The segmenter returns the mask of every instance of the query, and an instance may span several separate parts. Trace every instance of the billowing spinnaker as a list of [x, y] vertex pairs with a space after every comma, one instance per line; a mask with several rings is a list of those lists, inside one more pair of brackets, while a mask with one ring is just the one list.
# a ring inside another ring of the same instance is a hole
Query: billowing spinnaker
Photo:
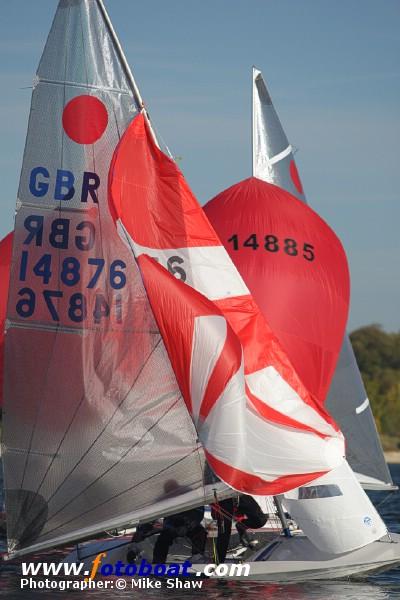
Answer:
[[[203, 372], [205, 379], [223, 344], [223, 336], [198, 351], [198, 361], [191, 363], [197, 346], [210, 338], [199, 323], [198, 342], [193, 330], [196, 316], [213, 316], [224, 317], [238, 338], [243, 351], [244, 365], [240, 367], [237, 341], [231, 337], [234, 366], [230, 367], [240, 380], [240, 397], [233, 403], [239, 412], [236, 425], [243, 440], [232, 455], [231, 443], [227, 443], [230, 426], [222, 416], [225, 409], [223, 389], [214, 398], [213, 439], [218, 440], [218, 444], [207, 447], [209, 462], [217, 474], [235, 488], [246, 492], [270, 494], [294, 487], [293, 476], [303, 476], [312, 480], [322, 471], [327, 471], [343, 461], [343, 438], [332, 421], [304, 387], [254, 301], [176, 165], [156, 147], [151, 138], [143, 115], [138, 115], [125, 133], [115, 153], [110, 172], [110, 201], [118, 226], [137, 257], [146, 254], [153, 257], [184, 283], [174, 282], [167, 272], [155, 292], [157, 281], [144, 269], [143, 275], [145, 283], [151, 292], [153, 309], [156, 313], [182, 393], [194, 420], [198, 426], [198, 417], [193, 408], [199, 401], [198, 395], [202, 382], [192, 385], [189, 373]], [[256, 435], [265, 437], [260, 454], [254, 448], [254, 439], [249, 445], [247, 423], [257, 420]], [[174, 285], [178, 288], [164, 293], [163, 286]], [[203, 444], [208, 437], [202, 434]], [[158, 279], [163, 271], [158, 270]], [[194, 294], [192, 288], [201, 294]]]
[[[366, 392], [349, 338], [345, 335], [336, 368], [326, 400], [326, 406], [339, 425], [346, 438], [346, 454], [350, 464], [365, 488], [386, 488], [393, 483], [387, 466]], [[306, 201], [303, 189], [294, 159], [294, 152], [283, 129], [261, 73], [258, 69], [253, 68], [253, 176], [278, 186], [288, 191], [301, 200]]]
[[346, 257], [339, 239], [326, 223], [308, 206], [281, 188], [252, 177], [229, 188], [217, 196], [203, 208], [262, 312], [265, 316], [285, 349], [297, 373], [306, 387], [323, 405], [340, 351], [348, 313], [349, 299], [349, 275]]
[[4, 334], [9, 283], [10, 275], [12, 249], [13, 233], [10, 233], [0, 241], [0, 408], [3, 403], [3, 383], [4, 345]]
[[213, 490], [204, 481], [205, 458], [184, 403], [150, 307], [136, 263], [118, 235], [107, 206], [107, 180], [111, 157], [123, 131], [138, 108], [134, 85], [101, 3], [95, 0], [61, 0], [40, 63], [34, 90], [17, 203], [5, 353], [5, 399], [2, 443], [9, 551], [20, 554], [60, 544], [131, 522], [148, 519], [212, 500]]

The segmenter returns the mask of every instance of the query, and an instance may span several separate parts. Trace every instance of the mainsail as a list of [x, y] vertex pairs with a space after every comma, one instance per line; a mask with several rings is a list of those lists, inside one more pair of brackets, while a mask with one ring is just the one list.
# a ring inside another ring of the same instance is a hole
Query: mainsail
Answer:
[[10, 233], [0, 241], [0, 408], [3, 403], [3, 386], [4, 346], [4, 333], [9, 283], [11, 262], [13, 235], [14, 234]]
[[17, 201], [5, 351], [5, 396], [2, 447], [9, 551], [16, 555], [57, 545], [118, 526], [149, 519], [212, 500], [215, 491], [233, 493], [222, 484], [207, 480], [204, 454], [183, 399], [155, 321], [135, 261], [116, 231], [107, 204], [107, 181], [110, 162], [116, 146], [133, 115], [141, 109], [141, 98], [100, 0], [61, 0], [37, 71]]
[[[328, 471], [343, 460], [342, 436], [333, 421], [304, 387], [257, 306], [175, 163], [168, 158], [154, 143], [143, 115], [138, 115], [128, 128], [116, 150], [110, 172], [110, 197], [117, 224], [139, 262], [144, 254], [153, 257], [170, 272], [169, 281], [175, 276], [183, 281], [175, 292], [160, 294], [169, 279], [162, 279], [156, 296], [151, 275], [142, 270], [145, 284], [151, 292], [150, 297], [181, 389], [206, 451], [208, 461], [217, 475], [235, 489], [249, 493], [272, 494], [315, 479], [321, 471]], [[212, 395], [207, 400], [202, 398], [208, 395], [207, 381], [211, 382], [219, 362], [218, 355], [225, 343], [235, 365], [228, 378], [221, 372]], [[234, 402], [228, 390], [229, 385], [240, 391], [240, 398]], [[202, 347], [197, 362], [193, 363], [198, 343]], [[244, 363], [242, 368], [240, 344], [243, 349]], [[209, 317], [201, 323], [196, 317]], [[179, 294], [187, 296], [178, 301]], [[229, 333], [237, 335], [236, 342]]]
[[[339, 424], [346, 438], [346, 452], [349, 462], [364, 487], [374, 489], [387, 489], [393, 484], [391, 476], [385, 460], [370, 405], [349, 338], [345, 335], [334, 375], [326, 401], [326, 407]], [[302, 201], [306, 201], [301, 181], [294, 160], [293, 151], [281, 124], [261, 73], [258, 69], [253, 68], [253, 175], [268, 182], [273, 183], [290, 192]]]

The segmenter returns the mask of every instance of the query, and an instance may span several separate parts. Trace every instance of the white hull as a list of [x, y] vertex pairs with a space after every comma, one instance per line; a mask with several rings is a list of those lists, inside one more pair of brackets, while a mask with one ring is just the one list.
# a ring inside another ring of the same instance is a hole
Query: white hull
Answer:
[[391, 534], [392, 542], [386, 537], [382, 540], [371, 543], [364, 547], [341, 555], [334, 555], [321, 552], [304, 536], [297, 536], [290, 538], [280, 538], [273, 541], [249, 559], [250, 569], [249, 579], [254, 580], [279, 582], [308, 581], [313, 580], [336, 579], [352, 577], [356, 578], [374, 571], [385, 570], [400, 564], [400, 534]]
[[[380, 570], [387, 570], [400, 564], [400, 534], [391, 534], [391, 538], [387, 537], [356, 550], [339, 555], [324, 553], [315, 548], [305, 536], [299, 535], [290, 538], [276, 537], [243, 561], [250, 565], [250, 574], [246, 577], [238, 577], [232, 576], [228, 579], [241, 579], [271, 582], [295, 582], [315, 580], [328, 580], [346, 578], [358, 578]], [[127, 552], [131, 546], [127, 538], [95, 542], [82, 546], [78, 557], [75, 551], [67, 557], [64, 562], [85, 562], [85, 566], [89, 570], [95, 556], [102, 551], [107, 552], [106, 563], [115, 563], [119, 560], [127, 562]], [[148, 539], [144, 544], [139, 544], [143, 552], [140, 558], [145, 558], [151, 562], [152, 545]], [[171, 563], [186, 560], [188, 556], [178, 555], [170, 555]], [[193, 572], [203, 572], [204, 565], [194, 564], [192, 568]], [[229, 563], [236, 563], [235, 559], [230, 559]]]

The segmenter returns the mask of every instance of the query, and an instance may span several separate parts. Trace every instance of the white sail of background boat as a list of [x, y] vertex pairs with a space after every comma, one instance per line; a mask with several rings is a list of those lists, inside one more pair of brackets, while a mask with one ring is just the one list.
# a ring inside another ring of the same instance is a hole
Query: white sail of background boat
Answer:
[[[335, 372], [326, 401], [326, 407], [339, 424], [347, 440], [346, 453], [349, 462], [365, 489], [389, 489], [394, 485], [384, 457], [382, 448], [367, 395], [348, 335], [345, 335]], [[306, 198], [293, 156], [293, 150], [288, 140], [275, 109], [261, 72], [253, 66], [252, 79], [252, 152], [253, 175], [258, 178], [277, 185], [293, 194], [306, 203]]]

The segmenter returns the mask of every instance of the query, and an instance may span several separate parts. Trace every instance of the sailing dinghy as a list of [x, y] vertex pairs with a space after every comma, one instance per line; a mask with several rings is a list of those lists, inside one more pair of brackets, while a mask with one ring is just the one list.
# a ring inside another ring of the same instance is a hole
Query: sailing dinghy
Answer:
[[[253, 368], [258, 375], [266, 352], [265, 347], [257, 348], [254, 338], [266, 340], [268, 333], [259, 336], [258, 332], [265, 326], [255, 305], [235, 298], [232, 292], [220, 297], [222, 289], [212, 271], [219, 274], [221, 282], [226, 286], [227, 264], [215, 260], [207, 267], [211, 272], [204, 276], [204, 248], [220, 248], [219, 241], [175, 165], [154, 144], [143, 120], [137, 117], [125, 134], [116, 151], [110, 178], [110, 190], [116, 215], [126, 238], [137, 258], [152, 307], [188, 407], [193, 417], [208, 460], [217, 475], [235, 489], [255, 494], [260, 493], [259, 483], [231, 465], [229, 469], [221, 457], [224, 451], [223, 438], [213, 439], [213, 418], [218, 418], [210, 410], [211, 399], [207, 393], [193, 396], [204, 377], [197, 385], [194, 369], [188, 357], [193, 361], [196, 355], [197, 342], [191, 347], [191, 323], [201, 317], [225, 318], [242, 344], [247, 402], [252, 417], [259, 410], [264, 418], [273, 421], [282, 417], [271, 412], [274, 389], [269, 387], [270, 379], [256, 380], [253, 375]], [[314, 577], [331, 577], [334, 570], [336, 577], [381, 568], [384, 561], [395, 562], [399, 559], [399, 545], [389, 538], [385, 526], [349, 467], [345, 461], [324, 475], [285, 494], [286, 502], [309, 537], [276, 540], [249, 558], [252, 576], [275, 580]], [[329, 241], [329, 254], [344, 254], [336, 237], [311, 209], [299, 203], [304, 216], [314, 219], [312, 228], [319, 219], [318, 242], [313, 247], [318, 250]], [[164, 268], [172, 251], [183, 260], [179, 282]], [[236, 434], [240, 425], [233, 417], [233, 405], [228, 401], [229, 412], [220, 414], [231, 438]], [[243, 461], [246, 448], [230, 447], [227, 462]], [[287, 411], [291, 394], [290, 387], [274, 408]], [[250, 459], [258, 455], [252, 450], [251, 439], [255, 430], [250, 429], [246, 440]], [[266, 464], [272, 460], [264, 449], [261, 437], [257, 436], [257, 447], [261, 450]], [[261, 486], [264, 494], [276, 491], [276, 481]], [[284, 438], [277, 443], [284, 461], [288, 461]], [[218, 336], [218, 327], [208, 327], [207, 343], [212, 342], [212, 336]], [[382, 543], [393, 547], [388, 552], [382, 561]], [[264, 406], [257, 401], [267, 388], [271, 396], [264, 396]], [[238, 280], [238, 273], [229, 268], [231, 281]], [[304, 550], [312, 545], [314, 549], [304, 561]], [[257, 317], [250, 329], [247, 324], [252, 317], [251, 313]], [[314, 521], [310, 516], [310, 503], [317, 517]], [[286, 420], [286, 432], [296, 425]], [[316, 562], [317, 552], [322, 552], [323, 560]], [[246, 425], [248, 417], [245, 413], [240, 422]], [[273, 442], [273, 433], [270, 429], [268, 442]], [[326, 285], [334, 289], [326, 275]], [[160, 224], [170, 223], [168, 229]], [[342, 285], [346, 290], [346, 276]], [[226, 347], [230, 335], [225, 336]], [[341, 323], [343, 332], [346, 319]]]
[[[336, 327], [340, 313], [340, 296], [336, 309], [332, 312], [333, 295], [325, 296], [327, 278], [318, 273], [318, 266], [310, 278], [310, 266], [314, 263], [316, 247], [320, 264], [334, 280], [333, 291], [340, 294], [341, 267], [335, 274], [339, 259], [333, 247], [322, 241], [316, 222], [312, 224], [305, 211], [302, 218], [301, 201], [306, 201], [292, 151], [274, 108], [261, 74], [257, 69], [253, 69], [253, 177], [238, 184], [221, 193], [204, 207], [207, 214], [262, 310], [268, 317], [304, 382], [316, 395], [320, 402], [324, 403], [331, 377], [335, 369], [336, 354], [341, 343], [340, 328]], [[343, 344], [334, 378], [336, 384], [332, 386], [330, 407], [348, 436], [349, 457], [364, 487], [375, 489], [390, 489], [392, 485], [368, 402], [362, 402], [362, 409], [358, 406], [363, 387], [349, 342]], [[334, 542], [336, 522], [341, 519], [337, 484], [353, 478], [351, 470], [346, 466], [320, 480], [323, 485], [307, 492], [299, 490], [285, 494], [285, 505], [308, 534], [307, 544], [313, 543], [322, 551], [328, 547], [335, 553], [340, 552], [341, 541]], [[323, 527], [332, 529], [325, 539], [321, 546], [320, 534]], [[339, 509], [336, 518], [330, 510], [323, 514], [329, 503]], [[373, 450], [363, 454], [360, 448], [367, 447], [371, 438]], [[350, 393], [352, 400], [350, 407], [343, 405]], [[290, 198], [281, 193], [284, 189], [291, 193]], [[365, 461], [365, 454], [377, 459]], [[315, 555], [309, 551], [310, 560], [314, 561]], [[356, 420], [363, 413], [363, 419]], [[302, 501], [312, 499], [312, 503]]]
[[[338, 423], [346, 438], [346, 453], [349, 463], [364, 489], [379, 490], [383, 491], [395, 488], [384, 455], [367, 395], [348, 335], [345, 335], [334, 373], [325, 402], [326, 408]], [[253, 176], [264, 181], [274, 184], [286, 190], [302, 201], [307, 202], [304, 191], [294, 158], [294, 153], [285, 133], [272, 101], [261, 72], [253, 66], [252, 75], [252, 152]]]
[[[40, 64], [35, 85], [18, 195], [6, 329], [4, 427], [2, 443], [9, 555], [17, 557], [97, 535], [106, 530], [147, 521], [241, 492], [269, 494], [307, 488], [315, 480], [345, 466], [343, 436], [335, 423], [305, 388], [177, 169], [158, 148], [136, 86], [101, 0], [60, 0]], [[253, 577], [274, 580], [305, 575], [289, 561], [270, 561], [268, 546], [251, 561]], [[381, 538], [383, 524], [368, 504], [369, 539]], [[354, 572], [360, 550], [346, 553]], [[316, 570], [320, 576], [332, 567], [331, 559]], [[215, 480], [206, 462], [220, 478]]]

